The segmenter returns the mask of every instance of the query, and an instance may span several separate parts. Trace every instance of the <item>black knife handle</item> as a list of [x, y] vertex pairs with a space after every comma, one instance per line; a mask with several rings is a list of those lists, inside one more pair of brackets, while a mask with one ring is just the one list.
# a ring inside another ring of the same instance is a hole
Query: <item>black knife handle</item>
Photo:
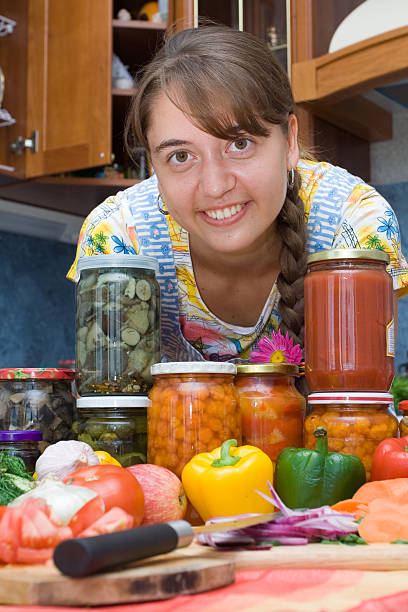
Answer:
[[180, 546], [186, 546], [192, 541], [194, 534], [192, 527], [188, 522], [179, 520], [168, 523], [159, 523], [122, 531], [91, 537], [66, 540], [57, 545], [54, 551], [53, 559], [56, 566], [63, 574], [72, 577], [80, 577], [95, 573], [109, 568], [152, 556], [169, 552]]

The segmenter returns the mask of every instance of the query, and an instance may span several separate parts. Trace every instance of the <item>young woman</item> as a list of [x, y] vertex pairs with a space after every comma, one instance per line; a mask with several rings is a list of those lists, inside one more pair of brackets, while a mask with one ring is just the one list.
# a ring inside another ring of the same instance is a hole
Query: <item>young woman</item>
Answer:
[[[303, 286], [307, 253], [328, 248], [382, 248], [390, 254], [395, 293], [401, 296], [408, 292], [408, 267], [401, 252], [398, 223], [388, 203], [374, 189], [342, 168], [301, 158], [297, 137], [298, 129], [293, 98], [287, 76], [264, 42], [247, 33], [220, 26], [207, 26], [183, 31], [169, 38], [145, 70], [132, 104], [127, 127], [128, 147], [137, 142], [147, 148], [154, 172], [151, 178], [115, 195], [96, 208], [86, 219], [79, 238], [77, 257], [99, 254], [138, 254], [158, 257], [162, 303], [162, 358], [173, 361], [247, 359], [260, 337], [274, 329], [286, 330], [297, 344], [303, 341]], [[68, 275], [76, 280], [75, 262]]]

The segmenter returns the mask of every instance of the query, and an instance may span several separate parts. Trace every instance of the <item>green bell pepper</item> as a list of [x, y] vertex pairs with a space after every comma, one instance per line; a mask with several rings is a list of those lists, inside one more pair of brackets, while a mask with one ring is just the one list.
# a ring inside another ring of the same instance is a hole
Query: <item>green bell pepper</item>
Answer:
[[316, 450], [310, 449], [289, 447], [282, 450], [277, 458], [274, 481], [275, 488], [282, 501], [290, 508], [314, 508], [326, 505], [332, 505], [342, 500], [351, 498], [358, 488], [366, 482], [366, 475], [364, 466], [361, 460], [355, 455], [347, 455], [336, 452], [328, 452], [327, 432], [324, 427], [318, 427], [314, 433], [316, 440]]

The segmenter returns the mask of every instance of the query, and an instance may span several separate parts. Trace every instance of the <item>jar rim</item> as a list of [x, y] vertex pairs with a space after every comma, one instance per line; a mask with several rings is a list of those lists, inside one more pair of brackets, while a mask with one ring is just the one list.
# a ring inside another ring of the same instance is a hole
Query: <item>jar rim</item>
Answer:
[[250, 364], [241, 364], [237, 366], [237, 375], [244, 374], [279, 374], [294, 375], [298, 374], [299, 370], [298, 365], [290, 363], [252, 363]]
[[185, 362], [166, 362], [153, 364], [151, 367], [151, 373], [153, 376], [163, 374], [204, 374], [208, 373], [219, 374], [236, 374], [237, 368], [234, 363], [226, 362], [189, 361]]
[[42, 432], [37, 430], [2, 430], [0, 433], [0, 442], [9, 441], [42, 441]]
[[380, 261], [389, 264], [390, 260], [388, 253], [379, 249], [354, 249], [340, 248], [338, 249], [330, 249], [317, 251], [311, 254], [307, 258], [307, 264], [322, 261], [350, 259], [364, 259]]
[[388, 405], [393, 403], [393, 395], [389, 393], [379, 393], [369, 392], [365, 393], [355, 392], [329, 392], [325, 393], [319, 392], [321, 393], [312, 393], [309, 395], [307, 400], [309, 404], [384, 404]]
[[147, 396], [116, 396], [112, 395], [100, 396], [82, 396], [76, 399], [76, 403], [77, 409], [86, 408], [109, 408], [113, 409], [120, 408], [142, 408], [150, 406], [151, 402]]
[[38, 379], [60, 379], [73, 380], [75, 377], [75, 371], [69, 368], [34, 368], [4, 368], [0, 369], [0, 380], [15, 380]]
[[77, 271], [79, 272], [86, 269], [91, 269], [107, 267], [112, 268], [132, 267], [137, 268], [144, 268], [153, 270], [157, 273], [159, 268], [159, 264], [157, 259], [153, 257], [137, 255], [127, 255], [123, 256], [117, 255], [92, 255], [90, 256], [83, 256], [78, 259], [77, 264]]

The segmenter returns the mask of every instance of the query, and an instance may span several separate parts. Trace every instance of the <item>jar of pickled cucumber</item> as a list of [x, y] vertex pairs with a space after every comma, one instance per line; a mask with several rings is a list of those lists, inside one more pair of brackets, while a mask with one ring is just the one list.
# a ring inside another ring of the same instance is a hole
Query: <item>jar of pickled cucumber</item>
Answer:
[[398, 433], [398, 422], [395, 416], [390, 412], [390, 406], [393, 402], [393, 395], [386, 393], [359, 393], [355, 392], [343, 393], [314, 393], [309, 395], [308, 400], [311, 411], [305, 420], [305, 447], [310, 448], [315, 448], [315, 440], [314, 432], [318, 426], [323, 426], [327, 431], [329, 451], [357, 455], [362, 461], [366, 470], [367, 480], [371, 478], [372, 460], [375, 449], [381, 441], [387, 438], [396, 437]]
[[148, 409], [148, 462], [166, 467], [180, 477], [183, 467], [195, 454], [210, 451], [221, 445], [226, 439], [235, 439], [241, 444], [241, 422], [238, 395], [234, 385], [234, 377], [236, 373], [236, 367], [233, 363], [205, 362], [174, 362], [155, 364], [151, 369], [154, 380], [154, 384], [149, 396], [151, 403]]
[[408, 436], [408, 400], [404, 400], [400, 402], [399, 401], [398, 407], [399, 409], [402, 413], [402, 417], [399, 422], [399, 429], [400, 437], [403, 437]]
[[146, 395], [152, 384], [150, 366], [160, 360], [160, 291], [156, 276], [158, 265], [156, 258], [134, 255], [97, 255], [79, 258], [77, 268], [80, 274], [76, 294], [77, 311], [76, 316], [76, 358], [78, 374], [77, 387], [79, 395]]
[[78, 440], [88, 443], [95, 451], [105, 451], [120, 462], [123, 467], [146, 462], [147, 452], [147, 408], [150, 402], [147, 397], [137, 396], [97, 396], [77, 398], [78, 420], [74, 425]]
[[282, 449], [289, 446], [296, 447], [303, 447], [303, 436], [305, 409], [305, 399], [296, 388], [294, 382], [294, 376], [299, 373], [298, 365], [286, 363], [253, 364], [238, 365], [235, 383], [239, 398], [242, 422], [242, 443], [260, 447], [274, 462]]

